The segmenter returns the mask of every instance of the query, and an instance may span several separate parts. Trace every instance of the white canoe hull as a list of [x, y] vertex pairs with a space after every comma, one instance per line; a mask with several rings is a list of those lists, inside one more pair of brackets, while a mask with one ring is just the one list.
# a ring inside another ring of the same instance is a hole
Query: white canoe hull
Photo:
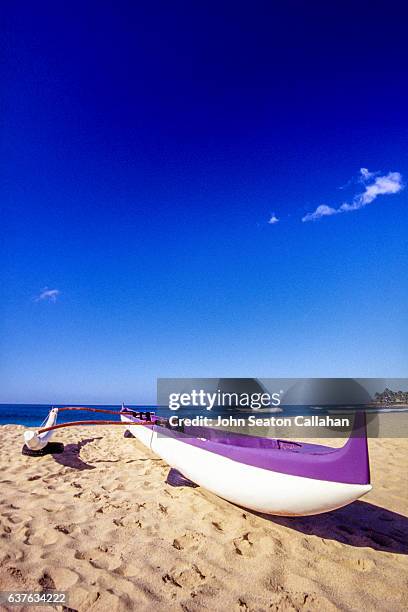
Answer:
[[[372, 490], [371, 484], [351, 484], [320, 480], [298, 476], [289, 475], [241, 463], [228, 458], [181, 441], [173, 437], [168, 437], [147, 427], [129, 424], [128, 428], [135, 437], [188, 479], [231, 502], [258, 512], [287, 516], [320, 514], [345, 506]], [[122, 421], [131, 421], [122, 415]]]

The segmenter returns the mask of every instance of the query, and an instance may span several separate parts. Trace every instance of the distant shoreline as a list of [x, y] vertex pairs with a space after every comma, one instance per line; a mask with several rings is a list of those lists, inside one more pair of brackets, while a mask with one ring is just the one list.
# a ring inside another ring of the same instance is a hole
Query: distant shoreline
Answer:
[[404, 409], [408, 409], [408, 403], [398, 403], [388, 402], [390, 403], [382, 402], [373, 402], [369, 404], [368, 403], [367, 407], [380, 408]]

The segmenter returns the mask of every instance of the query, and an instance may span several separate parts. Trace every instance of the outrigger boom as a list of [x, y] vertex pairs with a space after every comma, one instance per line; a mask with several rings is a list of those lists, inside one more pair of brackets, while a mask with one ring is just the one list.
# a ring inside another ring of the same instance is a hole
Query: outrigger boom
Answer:
[[[64, 423], [57, 424], [49, 427], [42, 428], [37, 430], [37, 434], [40, 434], [51, 431], [61, 428], [73, 426], [92, 425], [117, 425], [122, 426], [127, 424], [119, 421], [105, 420], [96, 421], [94, 420], [84, 420], [82, 421], [75, 421]], [[144, 423], [140, 423], [140, 425], [147, 424], [154, 424], [150, 420]]]
[[[52, 408], [47, 418], [41, 427], [36, 431], [28, 430], [24, 432], [24, 437], [25, 443], [30, 451], [40, 451], [44, 449], [49, 442], [53, 431], [61, 428], [88, 425], [118, 425], [122, 426], [127, 424], [121, 421], [105, 420], [96, 420], [74, 421], [64, 423], [56, 424], [58, 412], [69, 411], [84, 411], [96, 413], [100, 413], [117, 415], [126, 414], [130, 416], [134, 416], [139, 413], [135, 411], [124, 409], [124, 411], [119, 411], [97, 408], [70, 406], [59, 408]], [[152, 424], [149, 418], [141, 422], [142, 425]]]

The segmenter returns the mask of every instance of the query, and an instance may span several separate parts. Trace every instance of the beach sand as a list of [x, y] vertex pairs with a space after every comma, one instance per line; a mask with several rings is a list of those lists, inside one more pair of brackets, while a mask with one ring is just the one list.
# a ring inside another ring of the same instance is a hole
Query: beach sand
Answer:
[[134, 439], [124, 438], [122, 428], [94, 427], [60, 430], [55, 435], [55, 441], [65, 443], [64, 453], [33, 458], [21, 455], [23, 426], [2, 426], [0, 430], [0, 590], [39, 590], [46, 587], [69, 591], [69, 609], [81, 611], [150, 610], [235, 610], [240, 611], [285, 610], [385, 610], [394, 612], [408, 609], [408, 441], [400, 439], [369, 440], [373, 489], [366, 497], [343, 509], [315, 517], [287, 518], [260, 516], [231, 504], [200, 488], [174, 488], [164, 483], [170, 468]]

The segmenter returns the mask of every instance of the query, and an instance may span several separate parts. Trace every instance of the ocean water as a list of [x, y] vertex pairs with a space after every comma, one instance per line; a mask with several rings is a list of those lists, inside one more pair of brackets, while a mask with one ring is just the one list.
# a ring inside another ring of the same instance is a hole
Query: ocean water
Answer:
[[[0, 404], [0, 425], [11, 424], [18, 424], [26, 426], [39, 426], [47, 416], [52, 407], [63, 407], [69, 404]], [[254, 411], [247, 409], [236, 410], [232, 408], [222, 407], [214, 408], [211, 412], [198, 408], [186, 408], [176, 411], [181, 417], [193, 417], [198, 415], [212, 417], [232, 415], [244, 417], [252, 414], [260, 416], [279, 415], [281, 409]], [[119, 417], [110, 414], [74, 411], [59, 412], [58, 423], [80, 420], [115, 420]], [[126, 407], [136, 410], [154, 411], [157, 415], [168, 418], [176, 413], [167, 407], [162, 407], [151, 405], [132, 405], [126, 404]], [[284, 414], [309, 414], [313, 412], [310, 406], [285, 407]], [[117, 411], [121, 410], [121, 405], [94, 405], [82, 404], [79, 406], [94, 408], [100, 408]]]
[[[309, 406], [292, 406], [281, 408], [264, 409], [257, 411], [243, 408], [237, 409], [225, 407], [218, 407], [210, 411], [195, 407], [186, 407], [178, 409], [177, 414], [184, 417], [206, 416], [215, 418], [219, 415], [224, 416], [246, 417], [252, 414], [265, 417], [269, 416], [294, 415], [308, 415], [313, 413], [315, 407]], [[47, 416], [52, 407], [61, 407], [69, 405], [67, 404], [0, 404], [0, 425], [11, 424], [20, 424], [26, 426], [39, 426]], [[58, 414], [58, 423], [81, 420], [115, 420], [119, 417], [110, 414], [74, 411], [66, 411]], [[136, 410], [154, 411], [158, 415], [167, 418], [177, 413], [165, 406], [145, 405], [133, 405], [125, 404], [128, 408]], [[117, 411], [121, 410], [121, 405], [94, 405], [82, 404], [79, 406], [94, 408], [100, 408]], [[75, 404], [68, 404], [74, 407]]]
[[[18, 424], [26, 426], [39, 426], [47, 416], [49, 411], [54, 406], [46, 404], [0, 404], [0, 425], [11, 424]], [[206, 416], [231, 415], [244, 417], [252, 414], [260, 416], [271, 416], [275, 413], [266, 410], [254, 411], [242, 409], [238, 412], [229, 408], [216, 408], [210, 412], [195, 408], [184, 408], [177, 412], [184, 417], [190, 417], [198, 415]], [[76, 420], [116, 420], [117, 416], [100, 413], [68, 411], [58, 414], [58, 423]], [[333, 406], [292, 406], [283, 408], [281, 414], [277, 413], [276, 416], [310, 415], [320, 413], [333, 413]], [[160, 407], [152, 405], [127, 405], [127, 407], [137, 410], [150, 410], [163, 417], [168, 417], [176, 413], [165, 407]], [[82, 404], [81, 406], [114, 410], [120, 411], [121, 405], [92, 405]], [[392, 412], [392, 410], [385, 408], [368, 409], [367, 412]], [[59, 404], [54, 407], [61, 407], [68, 404]]]
[[[0, 425], [11, 424], [18, 424], [26, 426], [39, 426], [46, 417], [52, 407], [61, 407], [75, 404], [56, 404], [52, 405], [44, 404], [0, 404]], [[58, 423], [67, 422], [77, 420], [116, 420], [117, 416], [100, 413], [69, 411], [58, 413]], [[100, 408], [119, 411], [122, 405], [94, 405], [80, 404], [85, 407]], [[136, 410], [155, 410], [155, 406], [126, 406]]]

